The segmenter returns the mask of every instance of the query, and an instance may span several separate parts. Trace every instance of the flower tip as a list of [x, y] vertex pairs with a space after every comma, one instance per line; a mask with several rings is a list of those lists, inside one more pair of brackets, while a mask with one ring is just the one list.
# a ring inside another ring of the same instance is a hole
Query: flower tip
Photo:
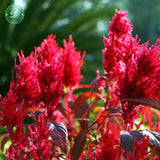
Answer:
[[96, 72], [96, 76], [99, 77], [100, 73], [98, 69]]
[[73, 39], [72, 35], [69, 35], [69, 42], [72, 42], [73, 40]]

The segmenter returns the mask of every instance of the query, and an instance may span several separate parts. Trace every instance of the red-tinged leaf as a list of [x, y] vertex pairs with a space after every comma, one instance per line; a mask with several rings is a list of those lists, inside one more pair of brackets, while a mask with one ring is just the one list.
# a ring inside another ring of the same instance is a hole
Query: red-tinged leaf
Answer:
[[103, 123], [104, 119], [108, 116], [109, 116], [109, 111], [108, 110], [104, 110], [101, 114], [99, 118], [98, 119], [98, 124], [99, 124]]
[[27, 112], [37, 111], [42, 112], [42, 109], [37, 107], [30, 107], [32, 108], [27, 108]]
[[46, 122], [46, 126], [49, 126], [49, 130], [50, 130], [52, 131], [51, 136], [51, 137], [54, 141], [55, 144], [61, 148], [62, 152], [67, 153], [67, 148], [68, 136], [68, 132], [66, 128], [63, 123], [57, 122]]
[[81, 130], [75, 138], [75, 139], [74, 143], [75, 141], [72, 151], [73, 160], [78, 160], [81, 155], [82, 151], [83, 153], [83, 149], [84, 147], [86, 142], [86, 138], [87, 130]]
[[91, 88], [91, 84], [82, 84], [80, 85], [79, 85], [73, 88], [73, 90], [84, 88]]
[[121, 115], [111, 115], [113, 116], [109, 117], [109, 121], [114, 121], [112, 122], [116, 123], [120, 130], [123, 130], [124, 121]]
[[10, 138], [8, 134], [4, 136], [1, 142], [1, 152], [5, 151], [4, 150], [4, 147], [6, 143]]
[[152, 113], [153, 115], [152, 110], [150, 107], [145, 107], [144, 110], [145, 115], [146, 113], [148, 123], [148, 127], [151, 128], [152, 126]]
[[[90, 92], [84, 92], [80, 95], [79, 95], [75, 101], [75, 102], [72, 109], [74, 111], [80, 106], [84, 103], [87, 101], [85, 100], [88, 100], [91, 96]], [[96, 95], [91, 95], [94, 96]]]
[[109, 113], [111, 113], [107, 110], [105, 110], [103, 111], [102, 112], [100, 115], [96, 115], [99, 117], [96, 117], [97, 121], [96, 121], [98, 125], [98, 130], [100, 130], [101, 126], [102, 128], [105, 123], [104, 123], [109, 117]]
[[159, 133], [147, 130], [143, 130], [143, 134], [147, 136], [147, 138], [148, 136], [150, 140], [157, 148], [158, 149], [160, 150], [160, 134]]
[[68, 96], [67, 94], [66, 94], [64, 98], [65, 107], [68, 111], [69, 109]]
[[[89, 104], [86, 102], [84, 103], [76, 109], [74, 113], [76, 118], [89, 118], [89, 112], [90, 108], [89, 110]], [[88, 121], [83, 120], [85, 121], [82, 120], [78, 122], [80, 123], [80, 124], [83, 129], [87, 129], [88, 127]]]
[[148, 98], [133, 98], [129, 99], [124, 99], [121, 101], [126, 101], [138, 103], [142, 105], [149, 106], [155, 109], [160, 110], [160, 101], [156, 99]]
[[118, 111], [117, 108], [110, 108], [102, 111], [99, 111], [98, 115], [97, 113], [96, 122], [94, 124], [98, 123], [98, 130], [100, 128], [109, 117], [114, 116], [120, 115], [121, 114], [116, 112]]

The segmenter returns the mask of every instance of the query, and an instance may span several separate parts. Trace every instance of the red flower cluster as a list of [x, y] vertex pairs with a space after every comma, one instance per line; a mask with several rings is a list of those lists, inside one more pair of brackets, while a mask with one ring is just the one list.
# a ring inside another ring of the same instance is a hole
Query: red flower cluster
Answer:
[[108, 128], [106, 133], [101, 132], [102, 136], [99, 143], [99, 147], [98, 148], [93, 150], [94, 151], [90, 151], [89, 156], [89, 160], [107, 160], [105, 159], [110, 160], [119, 160], [121, 156], [121, 150], [118, 139], [116, 138], [119, 138], [115, 135], [116, 133], [109, 129]]
[[25, 108], [31, 107], [37, 104], [40, 100], [39, 98], [40, 92], [38, 77], [38, 73], [37, 56], [32, 54], [34, 53], [33, 52], [27, 57], [24, 56], [23, 51], [21, 51], [21, 54], [17, 53], [19, 60], [20, 64], [18, 65], [15, 58], [15, 64], [14, 68], [16, 72], [16, 81], [14, 89], [16, 91], [14, 91], [17, 95], [18, 100], [19, 102], [24, 101], [25, 105]]
[[[63, 89], [63, 85], [67, 86], [72, 87], [78, 84], [82, 77], [80, 70], [83, 63], [84, 53], [81, 59], [80, 52], [77, 52], [72, 40], [72, 36], [70, 36], [68, 44], [64, 39], [64, 49], [58, 46], [55, 40], [55, 36], [51, 35], [42, 42], [40, 47], [35, 47], [35, 51], [33, 52], [27, 57], [24, 56], [23, 51], [21, 51], [21, 54], [17, 54], [19, 59], [19, 63], [18, 65], [15, 59], [15, 64], [14, 68], [16, 72], [16, 79], [14, 83], [14, 75], [11, 84], [9, 94], [8, 92], [7, 97], [1, 98], [0, 103], [0, 125], [7, 128], [6, 129], [9, 135], [3, 141], [10, 139], [12, 143], [9, 148], [7, 152], [7, 158], [12, 159], [16, 158], [18, 159], [23, 157], [23, 159], [41, 159], [48, 160], [55, 156], [55, 152], [54, 148], [56, 144], [64, 151], [66, 152], [65, 145], [68, 141], [62, 139], [67, 139], [67, 134], [64, 126], [60, 124], [56, 126], [57, 128], [56, 135], [63, 134], [59, 138], [55, 140], [59, 143], [54, 143], [54, 133], [52, 136], [52, 140], [49, 140], [50, 135], [54, 131], [49, 129], [46, 124], [54, 120], [56, 115], [59, 111], [55, 110], [56, 106], [60, 103], [62, 96]], [[24, 120], [29, 117], [33, 120], [35, 124], [27, 125], [24, 124]], [[63, 142], [63, 145], [60, 144]]]
[[41, 43], [41, 47], [39, 47], [35, 48], [39, 55], [38, 58], [38, 76], [39, 84], [41, 92], [41, 98], [40, 96], [41, 101], [43, 101], [45, 105], [52, 105], [52, 106], [56, 105], [60, 102], [62, 93], [63, 76], [63, 72], [64, 66], [63, 59], [62, 50], [58, 45], [55, 40], [55, 36], [51, 35]]
[[30, 132], [28, 138], [29, 136], [29, 143], [30, 147], [29, 150], [30, 156], [31, 156], [36, 160], [42, 159], [46, 160], [50, 160], [52, 157], [52, 145], [53, 141], [49, 139], [50, 135], [53, 131], [50, 125], [48, 126], [46, 126], [46, 122], [45, 119], [47, 116], [45, 112], [44, 114], [40, 114], [38, 118], [38, 123], [36, 124], [31, 124], [33, 125], [29, 126], [29, 130]]
[[73, 87], [79, 84], [80, 81], [83, 76], [81, 74], [81, 69], [83, 62], [83, 60], [85, 56], [85, 52], [84, 51], [81, 58], [81, 53], [80, 51], [76, 51], [75, 44], [72, 39], [72, 34], [71, 36], [70, 34], [69, 39], [67, 44], [66, 40], [63, 40], [64, 46], [63, 52], [64, 56], [64, 85], [68, 87]]
[[[120, 101], [124, 99], [135, 98], [141, 97], [146, 98], [159, 97], [158, 93], [160, 76], [160, 65], [159, 54], [160, 48], [157, 44], [159, 40], [150, 48], [148, 50], [148, 42], [144, 44], [139, 44], [139, 41], [137, 41], [137, 37], [133, 38], [131, 33], [133, 27], [129, 24], [129, 20], [126, 18], [127, 12], [117, 11], [116, 9], [116, 13], [109, 27], [109, 38], [104, 38], [105, 49], [103, 51], [103, 58], [104, 70], [105, 76], [109, 79], [110, 92], [118, 97]], [[134, 117], [138, 110], [138, 106], [128, 102], [122, 102], [123, 117], [125, 122], [130, 124], [134, 121]], [[111, 91], [114, 90], [114, 92]]]

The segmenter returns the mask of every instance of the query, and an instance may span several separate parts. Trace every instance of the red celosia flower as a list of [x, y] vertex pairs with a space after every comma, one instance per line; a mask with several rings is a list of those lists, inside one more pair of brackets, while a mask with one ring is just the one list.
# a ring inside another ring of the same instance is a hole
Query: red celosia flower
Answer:
[[[118, 12], [116, 9], [116, 14], [111, 23], [109, 27], [110, 31], [109, 32], [109, 39], [104, 37], [105, 48], [103, 51], [104, 72], [109, 81], [109, 92], [118, 96], [119, 100], [131, 98], [148, 97], [154, 97], [158, 96], [158, 90], [160, 75], [159, 77], [160, 69], [160, 61], [158, 56], [160, 49], [157, 45], [158, 41], [148, 50], [148, 43], [140, 45], [136, 38], [132, 38], [131, 32], [133, 27], [129, 24], [129, 20], [126, 19], [127, 12], [122, 12], [122, 9]], [[138, 107], [133, 103], [127, 102], [122, 103], [123, 117], [126, 123], [132, 124], [135, 115], [138, 111]], [[115, 92], [113, 93], [113, 89]]]
[[8, 130], [13, 130], [13, 127], [22, 127], [23, 125], [23, 121], [26, 114], [24, 109], [24, 105], [23, 100], [20, 104], [17, 100], [18, 100], [18, 98], [14, 91], [13, 90], [14, 86], [14, 82], [11, 82], [10, 90], [9, 91], [6, 98], [5, 96], [4, 98], [0, 100], [0, 125], [4, 127], [7, 127]]
[[[160, 66], [160, 61], [158, 57], [159, 47], [160, 46], [153, 45], [148, 51], [147, 46], [147, 44], [141, 45], [137, 45], [137, 43], [134, 45], [133, 41], [131, 41], [132, 43], [131, 47], [129, 52], [133, 50], [135, 49], [138, 51], [135, 55], [134, 51], [132, 53], [132, 57], [128, 55], [128, 58], [123, 60], [123, 72], [122, 70], [121, 72], [119, 68], [119, 73], [117, 80], [117, 94], [120, 100], [125, 99], [131, 98], [148, 97], [150, 98], [158, 96], [156, 92], [157, 91], [156, 89], [159, 83], [157, 80], [157, 76], [159, 80], [159, 78]], [[127, 103], [122, 103], [123, 114], [124, 120], [128, 123], [132, 123], [132, 122], [134, 118], [133, 117], [136, 113], [138, 108], [134, 104], [130, 102], [125, 102]], [[136, 49], [136, 45], [138, 48]], [[127, 50], [126, 53], [127, 55]]]
[[25, 58], [22, 50], [21, 52], [21, 56], [18, 52], [17, 56], [18, 54], [20, 65], [16, 64], [16, 60], [15, 63], [15, 67], [14, 67], [16, 71], [16, 81], [15, 92], [17, 93], [18, 99], [21, 102], [23, 100], [26, 106], [32, 105], [36, 104], [39, 100], [39, 95], [40, 91], [38, 79], [38, 73], [37, 71], [38, 69], [36, 56], [35, 55], [34, 57], [32, 52], [28, 57]]
[[105, 159], [110, 160], [119, 160], [121, 155], [121, 149], [119, 145], [119, 143], [115, 134], [116, 133], [111, 133], [113, 132], [109, 129], [108, 128], [106, 133], [101, 133], [102, 135], [99, 145], [99, 147], [92, 152], [90, 151], [89, 155], [89, 159], [92, 160], [107, 160]]
[[78, 84], [79, 84], [80, 81], [83, 76], [81, 74], [81, 69], [83, 62], [83, 60], [85, 56], [85, 52], [84, 51], [81, 58], [80, 52], [81, 53], [80, 51], [76, 51], [75, 44], [72, 39], [72, 37], [70, 34], [69, 39], [67, 44], [66, 40], [63, 40], [64, 46], [63, 55], [64, 53], [64, 85], [68, 87], [72, 87]]
[[6, 98], [5, 96], [0, 102], [0, 125], [4, 127], [6, 127], [6, 131], [7, 131], [9, 135], [9, 139], [10, 139], [12, 143], [7, 151], [7, 153], [6, 157], [9, 159], [14, 159], [14, 158], [18, 159], [26, 156], [27, 150], [26, 139], [23, 132], [23, 122], [26, 115], [24, 102], [19, 102], [16, 94], [13, 89], [15, 86], [14, 82], [11, 82], [10, 90], [9, 91]]
[[[117, 75], [116, 76], [115, 69], [116, 71], [118, 61], [120, 61], [120, 57], [118, 52], [120, 47], [122, 46], [118, 44], [119, 41], [123, 41], [124, 43], [125, 39], [128, 39], [131, 35], [132, 30], [133, 28], [131, 24], [130, 26], [130, 21], [126, 18], [127, 14], [127, 12], [123, 12], [122, 10], [118, 11], [116, 9], [115, 18], [114, 16], [111, 23], [110, 21], [109, 30], [109, 39], [105, 37], [104, 38], [105, 49], [103, 51], [103, 58], [104, 70], [105, 76], [107, 76], [108, 77], [110, 81], [115, 79]], [[126, 40], [127, 43], [128, 40]]]
[[30, 131], [29, 137], [29, 144], [30, 146], [29, 151], [32, 157], [36, 160], [42, 159], [46, 160], [50, 160], [52, 156], [52, 140], [49, 140], [49, 138], [50, 134], [54, 131], [49, 128], [50, 126], [47, 127], [45, 118], [47, 117], [46, 112], [44, 113], [39, 115], [38, 121], [39, 122], [28, 127]]
[[126, 160], [134, 160], [132, 159], [137, 160], [144, 160], [144, 159], [149, 157], [149, 153], [151, 153], [147, 151], [148, 149], [149, 142], [149, 138], [144, 137], [144, 138], [139, 141], [135, 138], [135, 143], [133, 147], [134, 151], [134, 153], [128, 152], [130, 153], [126, 156]]
[[63, 70], [64, 66], [62, 56], [62, 49], [59, 47], [58, 46], [55, 40], [55, 36], [51, 35], [41, 43], [41, 47], [37, 47], [36, 50], [39, 54], [38, 59], [38, 78], [41, 91], [41, 102], [42, 100], [45, 104], [46, 105], [51, 105], [53, 106], [58, 104], [61, 99], [62, 91]]
[[6, 152], [6, 157], [7, 159], [11, 159], [14, 160], [15, 158], [18, 159], [27, 159], [27, 155], [29, 150], [27, 149], [29, 148], [28, 145], [28, 140], [27, 135], [26, 135], [22, 132], [23, 128], [18, 127], [14, 129], [16, 130], [15, 131], [11, 130], [7, 132], [9, 132], [10, 139], [12, 143], [9, 147]]
[[133, 28], [131, 24], [130, 26], [130, 19], [129, 21], [126, 17], [128, 12], [123, 12], [122, 10], [118, 11], [116, 8], [115, 12], [116, 10], [115, 15], [116, 16], [112, 18], [112, 22], [110, 22], [109, 29], [110, 33], [109, 31], [109, 36], [110, 38], [116, 36], [116, 37], [120, 37], [122, 35], [126, 34], [130, 34]]

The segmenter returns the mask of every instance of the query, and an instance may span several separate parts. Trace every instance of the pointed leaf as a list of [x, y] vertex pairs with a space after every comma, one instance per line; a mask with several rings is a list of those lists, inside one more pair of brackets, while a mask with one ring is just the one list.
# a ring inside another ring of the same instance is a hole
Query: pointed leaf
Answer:
[[75, 141], [72, 151], [73, 158], [74, 160], [78, 160], [78, 159], [80, 156], [83, 150], [84, 146], [86, 142], [86, 138], [87, 130], [81, 130], [77, 136], [75, 137]]
[[110, 112], [108, 110], [104, 110], [98, 118], [98, 126], [100, 126], [109, 115]]
[[67, 148], [68, 136], [68, 132], [66, 128], [63, 123], [57, 122], [51, 122], [53, 123], [49, 122], [46, 122], [46, 126], [50, 126], [49, 129], [49, 130], [53, 130], [52, 134], [51, 132], [51, 137], [54, 141], [57, 146], [59, 146], [64, 153], [67, 153]]
[[156, 132], [153, 131], [149, 131], [157, 138], [160, 142], [160, 134]]
[[160, 135], [158, 133], [151, 131], [147, 130], [143, 130], [143, 134], [147, 136], [147, 138], [148, 136], [150, 140], [159, 150], [160, 148], [160, 140], [159, 142]]
[[[89, 118], [89, 104], [86, 102], [84, 103], [79, 107], [75, 110], [74, 115], [75, 113], [76, 118]], [[83, 129], [87, 129], [88, 127], [88, 121], [84, 120], [80, 120], [79, 122], [81, 126]]]
[[112, 122], [116, 123], [120, 130], [122, 130], [123, 129], [124, 121], [121, 115], [114, 115], [110, 117], [109, 120], [110, 121], [114, 121]]
[[133, 98], [129, 99], [124, 99], [121, 101], [125, 101], [136, 102], [143, 105], [149, 106], [155, 109], [160, 110], [160, 104], [159, 100], [150, 98]]
[[30, 112], [35, 111], [36, 112], [37, 111], [42, 112], [42, 109], [37, 107], [33, 107], [25, 109], [28, 111], [26, 112]]
[[[72, 109], [74, 111], [81, 105], [85, 102], [87, 101], [85, 100], [88, 100], [91, 96], [91, 95], [90, 92], [84, 92], [80, 95], [79, 95], [77, 99], [76, 99]], [[92, 96], [96, 96], [96, 94], [92, 95]]]
[[142, 138], [143, 140], [143, 134], [136, 130], [130, 130], [129, 132], [135, 140], [135, 138], [140, 141]]
[[122, 146], [126, 152], [132, 151], [133, 152], [134, 139], [130, 133], [126, 131], [121, 131], [120, 134], [120, 141]]

